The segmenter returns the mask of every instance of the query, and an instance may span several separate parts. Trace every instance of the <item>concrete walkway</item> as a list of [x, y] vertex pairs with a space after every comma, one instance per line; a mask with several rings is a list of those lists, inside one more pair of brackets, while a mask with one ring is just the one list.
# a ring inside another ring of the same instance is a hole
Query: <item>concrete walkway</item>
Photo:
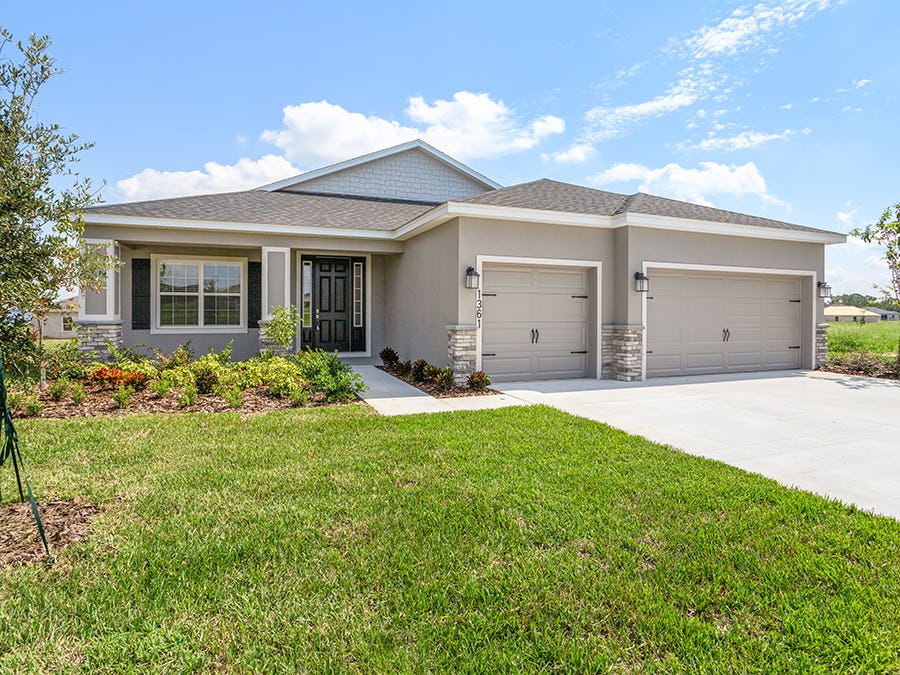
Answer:
[[368, 390], [359, 395], [363, 400], [381, 414], [386, 416], [471, 410], [493, 409], [515, 405], [529, 405], [524, 401], [505, 394], [446, 398], [438, 399], [371, 365], [353, 366], [353, 370], [361, 375]]
[[786, 372], [656, 379], [646, 382], [625, 383], [607, 380], [575, 380], [510, 383], [499, 387], [504, 393], [529, 402], [546, 404], [576, 415], [606, 423], [632, 433], [775, 479], [785, 485], [798, 487], [900, 519], [900, 382], [807, 371]]

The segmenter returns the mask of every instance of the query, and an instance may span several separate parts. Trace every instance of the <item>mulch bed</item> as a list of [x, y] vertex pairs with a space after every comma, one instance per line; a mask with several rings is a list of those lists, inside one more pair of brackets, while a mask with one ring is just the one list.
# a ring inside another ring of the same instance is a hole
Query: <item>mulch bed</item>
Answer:
[[415, 382], [409, 377], [400, 375], [390, 370], [383, 366], [375, 366], [378, 368], [398, 379], [403, 381], [436, 398], [448, 398], [493, 395], [500, 393], [489, 388], [482, 390], [474, 390], [468, 387], [463, 387], [455, 386], [449, 390], [441, 390], [436, 383], [429, 383]]
[[[27, 501], [0, 505], [0, 566], [11, 566], [47, 562], [30, 506]], [[70, 501], [61, 501], [39, 502], [38, 507], [50, 550], [51, 556], [67, 545], [80, 541], [86, 536], [90, 519], [100, 510], [97, 506], [76, 497]]]
[[[193, 406], [178, 408], [179, 390], [173, 388], [163, 399], [148, 389], [135, 391], [128, 406], [121, 410], [111, 397], [115, 390], [98, 386], [92, 386], [84, 383], [86, 397], [81, 404], [75, 404], [68, 395], [62, 401], [52, 401], [48, 391], [37, 392], [38, 399], [44, 404], [44, 408], [34, 417], [47, 418], [62, 418], [114, 416], [148, 413], [178, 413], [235, 411], [244, 414], [255, 414], [292, 408], [288, 398], [276, 398], [269, 395], [265, 389], [247, 389], [244, 393], [242, 408], [231, 408], [223, 398], [215, 394], [198, 395]], [[324, 396], [318, 393], [311, 395], [308, 406], [324, 405]], [[14, 417], [25, 417], [21, 407], [14, 411]]]
[[832, 359], [825, 365], [819, 370], [849, 375], [872, 377], [884, 379], [900, 380], [900, 365], [894, 360], [888, 360], [862, 356], [837, 359]]

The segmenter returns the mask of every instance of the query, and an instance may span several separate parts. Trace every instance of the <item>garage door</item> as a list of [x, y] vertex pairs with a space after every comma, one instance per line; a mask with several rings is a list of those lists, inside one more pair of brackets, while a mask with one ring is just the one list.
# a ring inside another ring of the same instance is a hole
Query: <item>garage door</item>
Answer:
[[585, 377], [588, 371], [589, 329], [589, 289], [588, 270], [580, 268], [494, 264], [483, 267], [482, 367], [494, 381]]
[[647, 377], [787, 369], [800, 368], [801, 323], [801, 280], [795, 277], [741, 274], [721, 275], [650, 270], [651, 288], [647, 298]]

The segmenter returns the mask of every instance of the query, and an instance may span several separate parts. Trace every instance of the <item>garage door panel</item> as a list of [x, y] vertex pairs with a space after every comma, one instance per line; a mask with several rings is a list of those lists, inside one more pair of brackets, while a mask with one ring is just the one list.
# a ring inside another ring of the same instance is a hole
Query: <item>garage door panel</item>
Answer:
[[787, 349], [801, 342], [802, 309], [800, 299], [801, 283], [799, 278], [758, 275], [718, 274], [650, 270], [652, 292], [647, 301], [647, 350], [647, 376], [727, 372], [800, 367], [800, 349]]
[[590, 299], [577, 296], [588, 296], [589, 278], [586, 269], [544, 266], [508, 265], [486, 265], [483, 269], [482, 368], [496, 381], [539, 378], [582, 377], [587, 374], [588, 354], [575, 352], [587, 352], [590, 339], [589, 321], [590, 313]]

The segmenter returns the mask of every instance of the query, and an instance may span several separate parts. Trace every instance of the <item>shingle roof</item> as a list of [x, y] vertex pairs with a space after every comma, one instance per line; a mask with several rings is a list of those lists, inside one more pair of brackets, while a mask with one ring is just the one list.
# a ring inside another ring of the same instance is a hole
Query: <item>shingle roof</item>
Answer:
[[[228, 222], [268, 225], [287, 225], [380, 231], [393, 231], [431, 210], [438, 204], [320, 193], [255, 190], [96, 206], [85, 210], [87, 215], [95, 214]], [[626, 195], [545, 179], [489, 191], [472, 197], [459, 199], [455, 202], [607, 216], [629, 213], [665, 216], [684, 219], [787, 230], [834, 234], [829, 231], [675, 200], [642, 193]]]
[[780, 229], [819, 232], [827, 231], [776, 220], [729, 211], [641, 193], [626, 195], [545, 179], [500, 189], [456, 201], [501, 206], [559, 211], [608, 216], [630, 213], [666, 216], [685, 219]]
[[113, 215], [278, 225], [289, 225], [387, 231], [396, 229], [434, 207], [434, 203], [414, 203], [402, 201], [307, 193], [269, 192], [262, 189], [230, 193], [203, 195], [97, 206], [86, 209], [87, 214]]

